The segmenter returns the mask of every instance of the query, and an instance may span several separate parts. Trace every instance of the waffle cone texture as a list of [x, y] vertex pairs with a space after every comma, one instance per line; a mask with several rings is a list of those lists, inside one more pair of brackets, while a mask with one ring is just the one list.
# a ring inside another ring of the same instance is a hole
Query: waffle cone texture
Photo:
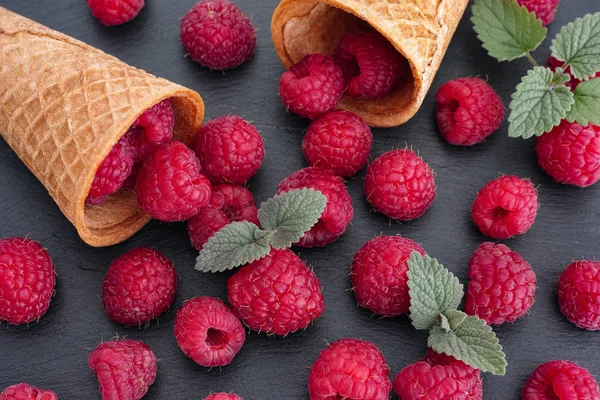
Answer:
[[368, 124], [377, 127], [393, 127], [405, 123], [418, 111], [429, 89], [459, 22], [468, 4], [468, 0], [282, 0], [274, 13], [271, 26], [276, 52], [286, 68], [301, 60], [307, 54], [318, 53], [331, 55], [343, 34], [371, 27], [383, 35], [408, 61], [412, 74], [406, 74], [390, 94], [376, 99], [362, 100], [346, 96], [341, 99], [338, 107], [355, 113], [363, 117]]
[[84, 43], [0, 7], [0, 133], [11, 147], [44, 186], [86, 243], [96, 247], [112, 245], [123, 241], [133, 235], [149, 221], [150, 217], [138, 209], [135, 193], [129, 189], [123, 189], [113, 195], [101, 206], [86, 206], [85, 201], [97, 169], [119, 139], [123, 136], [139, 115], [158, 102], [170, 97], [175, 113], [174, 137], [187, 144], [191, 143], [202, 122], [204, 115], [204, 105], [200, 96], [193, 91], [133, 67]]

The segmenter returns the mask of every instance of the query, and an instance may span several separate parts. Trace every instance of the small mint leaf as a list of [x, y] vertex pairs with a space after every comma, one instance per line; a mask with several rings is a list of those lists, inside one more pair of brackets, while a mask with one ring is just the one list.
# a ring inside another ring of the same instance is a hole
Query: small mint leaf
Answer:
[[575, 121], [584, 126], [589, 124], [600, 125], [600, 78], [595, 78], [588, 81], [581, 82], [574, 91], [574, 103], [566, 118], [570, 122]]
[[571, 76], [567, 73], [565, 73], [564, 69], [559, 67], [554, 71], [553, 76], [551, 81], [551, 85], [559, 85], [566, 84], [571, 78]]
[[519, 6], [516, 1], [504, 0], [475, 0], [472, 9], [472, 21], [478, 37], [482, 42], [489, 55], [501, 61], [512, 60], [524, 56], [537, 48], [546, 36], [547, 29], [542, 26], [542, 22], [538, 19], [523, 6]]
[[202, 272], [220, 272], [238, 267], [264, 257], [270, 252], [270, 247], [268, 241], [257, 226], [247, 221], [233, 222], [225, 226], [218, 231], [205, 243], [196, 260], [195, 269]]
[[408, 282], [410, 301], [410, 317], [415, 328], [421, 330], [431, 328], [436, 322], [439, 315], [444, 311], [451, 309], [456, 309], [460, 304], [463, 294], [463, 285], [459, 283], [458, 279], [442, 265], [428, 255], [422, 256], [417, 252], [413, 251], [408, 261]]
[[576, 79], [585, 80], [595, 75], [596, 72], [600, 70], [600, 13], [586, 15], [582, 18], [578, 18], [574, 21], [563, 27], [560, 32], [552, 42], [551, 48], [552, 54], [555, 58], [563, 61], [571, 67], [571, 72]]
[[559, 124], [561, 120], [565, 118], [573, 103], [573, 93], [563, 84], [556, 84], [552, 82], [562, 82], [568, 75], [563, 73], [556, 75], [550, 69], [543, 67], [534, 67], [521, 80], [512, 96], [512, 100], [509, 106], [511, 112], [508, 119], [509, 123], [508, 133], [510, 137], [518, 137], [529, 138], [535, 135], [539, 136], [549, 131], [555, 126]]
[[439, 327], [445, 332], [447, 332], [451, 331], [451, 327], [448, 319], [443, 313], [439, 315], [440, 321]]
[[482, 320], [475, 316], [468, 316], [464, 312], [455, 310], [448, 310], [443, 313], [447, 319], [452, 330], [448, 331], [439, 326], [435, 326], [431, 329], [428, 341], [428, 346], [438, 353], [444, 353], [464, 362], [475, 368], [479, 369], [483, 372], [490, 372], [496, 375], [504, 375], [506, 371], [507, 361], [498, 339], [490, 327]]
[[278, 249], [288, 248], [294, 243], [301, 239], [305, 232], [311, 229], [318, 221], [325, 208], [327, 202], [327, 198], [320, 191], [308, 188], [304, 188], [286, 192], [269, 199], [261, 205], [258, 215], [262, 228], [273, 232], [270, 238], [270, 243], [273, 248]]

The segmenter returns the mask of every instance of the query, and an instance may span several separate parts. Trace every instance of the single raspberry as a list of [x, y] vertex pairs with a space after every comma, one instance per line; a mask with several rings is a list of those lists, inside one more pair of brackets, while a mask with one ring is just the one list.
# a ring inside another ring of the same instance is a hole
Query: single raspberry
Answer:
[[0, 395], [0, 400], [58, 400], [56, 393], [50, 390], [45, 390], [34, 387], [26, 383], [21, 383], [19, 384], [10, 386], [3, 391]]
[[423, 215], [432, 204], [436, 196], [436, 188], [433, 171], [414, 151], [407, 149], [399, 149], [385, 153], [373, 161], [369, 166], [365, 177], [364, 192], [369, 203], [378, 211], [393, 219], [405, 221], [415, 219]]
[[106, 26], [121, 25], [135, 18], [144, 6], [144, 0], [86, 0], [89, 7], [94, 17], [98, 19], [102, 24]]
[[436, 119], [438, 128], [442, 136], [450, 143], [456, 145], [470, 146], [479, 143], [498, 129], [504, 118], [504, 106], [502, 100], [490, 85], [478, 78], [459, 78], [445, 83], [436, 94]]
[[481, 377], [480, 370], [476, 369], [461, 361], [457, 360], [452, 356], [442, 353], [437, 353], [430, 348], [428, 348], [424, 356], [421, 360], [432, 366], [441, 365], [441, 366], [454, 365], [459, 368], [460, 368], [469, 383], [468, 389], [466, 390], [467, 396], [465, 399], [473, 400], [482, 399], [483, 391], [483, 381]]
[[479, 192], [473, 203], [471, 212], [473, 221], [484, 235], [497, 239], [506, 239], [526, 233], [534, 223], [539, 206], [537, 192], [531, 181], [514, 176], [502, 176], [486, 184]]
[[305, 135], [302, 145], [304, 155], [309, 165], [331, 170], [338, 176], [347, 177], [354, 175], [367, 163], [373, 137], [370, 128], [360, 116], [347, 111], [333, 111], [322, 116], [312, 122]]
[[401, 75], [407, 72], [408, 66], [406, 61], [387, 39], [377, 32], [355, 32], [345, 35], [339, 42], [333, 54], [334, 61], [341, 67], [349, 95], [361, 99], [371, 99], [386, 95], [394, 89]]
[[211, 185], [208, 179], [201, 173], [202, 168], [193, 151], [177, 140], [157, 147], [154, 154], [145, 161], [136, 178], [136, 189], [138, 203], [141, 209], [155, 218], [165, 222], [183, 221], [195, 215], [209, 202], [211, 195]]
[[353, 216], [353, 210], [352, 201], [341, 178], [335, 175], [330, 171], [315, 167], [308, 167], [295, 172], [283, 180], [279, 185], [277, 193], [280, 194], [291, 190], [303, 188], [311, 188], [319, 191], [327, 197], [327, 203], [325, 209], [316, 225], [311, 228], [295, 245], [302, 247], [322, 247], [334, 241], [344, 233]]
[[384, 356], [373, 343], [354, 339], [341, 339], [329, 345], [322, 351], [310, 371], [308, 381], [309, 396], [311, 400], [355, 399], [370, 400], [388, 400], [392, 384], [388, 376], [390, 371], [385, 362]]
[[468, 285], [465, 308], [465, 312], [470, 315], [476, 315], [490, 324], [498, 325], [508, 322], [512, 322], [526, 314], [533, 304], [536, 284], [536, 276], [529, 263], [523, 259], [521, 255], [504, 245], [485, 242], [475, 251], [469, 263], [469, 276], [471, 280]]
[[49, 254], [39, 243], [27, 238], [14, 237], [0, 239], [0, 319], [16, 325], [29, 323], [38, 320], [48, 310], [55, 286], [55, 268]]
[[115, 340], [114, 341], [104, 342], [97, 346], [95, 350], [90, 353], [88, 359], [88, 365], [93, 370], [99, 385], [99, 390], [103, 400], [139, 400], [145, 395], [155, 379], [157, 371], [156, 358], [149, 346], [138, 340]]
[[264, 156], [264, 144], [261, 136], [254, 126], [237, 116], [225, 115], [207, 122], [198, 133], [195, 148], [196, 153], [201, 162], [207, 177], [214, 183], [230, 183], [240, 185], [244, 184], [258, 171], [262, 164]]
[[522, 390], [522, 400], [600, 400], [600, 392], [597, 382], [587, 369], [581, 367], [574, 362], [561, 360], [555, 360], [539, 365], [526, 382]]
[[173, 303], [177, 284], [177, 275], [174, 267], [169, 259], [157, 251], [147, 248], [134, 248], [113, 261], [105, 276], [102, 289], [102, 297], [105, 310], [107, 314], [113, 321], [126, 325], [140, 325], [148, 322], [168, 310]]
[[355, 255], [352, 263], [350, 275], [354, 293], [360, 305], [376, 313], [386, 317], [391, 317], [408, 313], [410, 302], [407, 273], [408, 269], [407, 261], [413, 250], [425, 255], [424, 249], [410, 239], [398, 236], [380, 236], [366, 242]]
[[203, 0], [193, 6], [181, 21], [180, 34], [184, 48], [193, 61], [212, 69], [223, 70], [236, 67], [250, 59], [256, 49], [256, 38], [255, 29], [250, 20], [234, 3], [226, 0]]
[[203, 296], [195, 298], [185, 303], [178, 312], [175, 323], [174, 333], [177, 343], [183, 352], [197, 363], [206, 367], [224, 366], [231, 362], [242, 346], [245, 340], [245, 333], [242, 323], [222, 301], [215, 298]]
[[239, 269], [228, 281], [228, 299], [234, 310], [247, 326], [256, 331], [283, 336], [308, 327], [312, 321], [319, 317], [324, 311], [324, 305], [320, 282], [311, 269], [306, 266], [303, 261], [290, 250], [271, 250], [270, 254]]
[[279, 84], [279, 94], [286, 108], [292, 112], [306, 118], [314, 119], [334, 109], [342, 95], [344, 90], [344, 80], [341, 69], [336, 64], [332, 58], [321, 54], [314, 54], [306, 56], [282, 75]]
[[538, 162], [541, 168], [559, 183], [570, 184], [582, 187], [586, 187], [597, 183], [600, 179], [600, 127], [591, 124], [584, 127], [576, 122], [570, 123], [564, 119], [560, 124], [536, 139], [536, 150]]
[[196, 249], [200, 251], [208, 240], [218, 231], [226, 225], [234, 221], [248, 221], [260, 226], [258, 218], [258, 210], [255, 204], [252, 193], [247, 189], [240, 186], [226, 184], [222, 184], [213, 187], [210, 203], [200, 210], [198, 214], [187, 221], [187, 228], [191, 243]]
[[600, 330], [600, 262], [594, 261], [580, 260], [569, 264], [562, 274], [558, 282], [558, 298], [560, 309], [567, 319], [579, 327], [585, 329], [593, 331]]
[[517, 0], [518, 4], [527, 8], [529, 12], [533, 12], [536, 16], [536, 17], [542, 21], [542, 25], [545, 26], [552, 22], [554, 20], [557, 7], [559, 3], [559, 0]]
[[[547, 61], [547, 65], [554, 73], [558, 67], [564, 67], [564, 62], [559, 60], [552, 56], [550, 56]], [[571, 75], [571, 78], [564, 84], [573, 90], [583, 81], [576, 78]], [[567, 66], [564, 70], [564, 72], [571, 74], [571, 67]], [[600, 77], [600, 71], [599, 71], [591, 78], [596, 78]]]
[[171, 100], [167, 99], [153, 106], [137, 118], [128, 131], [127, 135], [133, 147], [135, 163], [141, 163], [153, 153], [159, 145], [170, 142], [173, 138], [173, 131], [175, 119]]
[[215, 393], [211, 394], [204, 399], [205, 400], [244, 400], [239, 396], [234, 394], [221, 392], [222, 393]]

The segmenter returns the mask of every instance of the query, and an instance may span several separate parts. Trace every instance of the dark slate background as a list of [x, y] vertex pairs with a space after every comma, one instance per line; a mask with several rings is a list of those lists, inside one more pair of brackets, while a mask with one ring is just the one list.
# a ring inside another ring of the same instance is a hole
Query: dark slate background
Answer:
[[[510, 362], [506, 377], [484, 376], [484, 399], [519, 399], [522, 385], [537, 364], [558, 358], [576, 361], [596, 375], [600, 373], [599, 334], [576, 328], [561, 315], [556, 302], [556, 282], [565, 265], [574, 259], [598, 257], [600, 210], [600, 186], [583, 189], [556, 184], [537, 166], [533, 140], [508, 139], [506, 122], [487, 142], [467, 149], [446, 144], [437, 133], [434, 121], [434, 94], [445, 81], [466, 75], [486, 78], [508, 104], [512, 91], [529, 66], [527, 60], [499, 63], [486, 55], [472, 29], [467, 10], [425, 102], [416, 116], [405, 125], [391, 129], [375, 129], [372, 158], [392, 149], [408, 145], [418, 151], [437, 173], [438, 196], [432, 208], [420, 220], [399, 224], [372, 212], [362, 193], [363, 171], [347, 183], [356, 208], [353, 224], [341, 239], [324, 249], [297, 249], [299, 255], [313, 267], [324, 287], [326, 313], [308, 330], [280, 338], [250, 333], [243, 348], [230, 366], [209, 370], [184, 357], [173, 337], [174, 313], [185, 300], [202, 294], [226, 299], [226, 280], [230, 274], [204, 275], [193, 270], [195, 251], [189, 246], [184, 224], [151, 223], [126, 243], [98, 250], [84, 244], [45, 190], [5, 143], [0, 139], [0, 236], [27, 235], [47, 247], [55, 262], [58, 276], [55, 296], [47, 315], [29, 326], [3, 326], [0, 330], [0, 388], [23, 381], [56, 391], [61, 399], [98, 399], [96, 380], [87, 365], [87, 355], [99, 342], [118, 335], [144, 340], [160, 359], [157, 379], [145, 399], [201, 399], [212, 391], [234, 391], [246, 399], [307, 399], [307, 376], [310, 367], [325, 344], [346, 336], [371, 340], [383, 351], [394, 376], [400, 369], [417, 360], [426, 350], [426, 333], [414, 331], [406, 317], [381, 320], [358, 306], [351, 292], [348, 274], [352, 256], [365, 241], [379, 234], [402, 234], [416, 241], [466, 282], [468, 259], [480, 243], [486, 240], [471, 223], [470, 206], [478, 189], [501, 173], [531, 178], [539, 188], [540, 209], [536, 223], [527, 235], [503, 242], [529, 260], [538, 276], [537, 298], [529, 316], [496, 330]], [[258, 47], [254, 60], [235, 70], [224, 73], [207, 70], [186, 59], [179, 38], [179, 20], [196, 1], [192, 0], [163, 1], [151, 0], [135, 20], [121, 27], [104, 28], [92, 17], [83, 0], [0, 0], [0, 5], [87, 42], [135, 66], [199, 91], [206, 102], [207, 118], [233, 113], [252, 121], [265, 138], [266, 156], [262, 169], [250, 183], [258, 203], [273, 195], [280, 180], [305, 165], [300, 146], [308, 121], [285, 112], [276, 92], [278, 80], [283, 69], [273, 50], [269, 20], [278, 0], [237, 1], [258, 28]], [[153, 246], [175, 261], [180, 280], [174, 308], [147, 329], [125, 328], [107, 319], [99, 298], [103, 276], [113, 259], [135, 246]], [[551, 39], [563, 24], [600, 8], [590, 0], [564, 0], [548, 35]], [[550, 42], [549, 38], [533, 56], [544, 64]]]

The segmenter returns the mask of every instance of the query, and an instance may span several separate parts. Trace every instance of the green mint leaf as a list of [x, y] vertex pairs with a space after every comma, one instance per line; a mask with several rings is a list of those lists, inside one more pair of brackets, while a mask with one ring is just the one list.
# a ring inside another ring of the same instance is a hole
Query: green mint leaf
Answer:
[[438, 353], [444, 353], [464, 362], [475, 368], [479, 369], [483, 372], [490, 372], [496, 375], [504, 375], [506, 371], [507, 361], [498, 339], [486, 322], [475, 316], [468, 316], [464, 312], [456, 310], [448, 310], [443, 313], [451, 327], [451, 331], [446, 331], [440, 326], [435, 326], [431, 329], [428, 341], [428, 346]]
[[428, 329], [435, 325], [440, 314], [444, 311], [451, 309], [456, 309], [460, 304], [463, 294], [463, 285], [459, 283], [458, 279], [442, 265], [428, 255], [422, 256], [417, 252], [413, 251], [408, 261], [408, 282], [410, 301], [410, 317], [415, 328], [421, 330]]
[[255, 225], [246, 221], [233, 222], [223, 227], [205, 243], [196, 260], [196, 264], [195, 269], [202, 272], [220, 272], [238, 267], [264, 257], [270, 252], [270, 235], [268, 231], [262, 231]]
[[574, 103], [566, 118], [570, 122], [575, 121], [584, 126], [590, 123], [596, 125], [600, 125], [600, 78], [596, 78], [580, 83], [574, 91]]
[[567, 73], [565, 73], [564, 69], [559, 67], [554, 71], [553, 76], [551, 81], [551, 85], [559, 85], [566, 84], [571, 78], [571, 76]]
[[287, 248], [299, 240], [309, 230], [317, 223], [326, 206], [327, 198], [319, 191], [312, 189], [305, 188], [294, 190], [277, 195], [263, 203], [260, 208], [258, 215], [262, 228], [273, 232], [270, 243], [273, 248], [278, 249]]
[[501, 61], [512, 60], [522, 57], [537, 48], [546, 36], [547, 29], [542, 26], [541, 20], [536, 19], [535, 14], [528, 11], [524, 6], [520, 6], [513, 0], [475, 0], [472, 9], [472, 21], [474, 25], [474, 29], [489, 55]]
[[555, 75], [550, 69], [542, 67], [534, 67], [521, 80], [512, 96], [512, 100], [509, 106], [511, 112], [508, 119], [509, 123], [508, 134], [512, 137], [518, 137], [529, 138], [535, 135], [539, 136], [556, 126], [565, 118], [573, 103], [573, 94], [562, 82], [568, 75], [558, 71]]
[[571, 72], [575, 78], [584, 80], [594, 76], [596, 72], [600, 70], [600, 13], [588, 14], [582, 18], [579, 18], [563, 27], [560, 32], [552, 42], [551, 47], [552, 55], [556, 58], [563, 61], [571, 67]]

